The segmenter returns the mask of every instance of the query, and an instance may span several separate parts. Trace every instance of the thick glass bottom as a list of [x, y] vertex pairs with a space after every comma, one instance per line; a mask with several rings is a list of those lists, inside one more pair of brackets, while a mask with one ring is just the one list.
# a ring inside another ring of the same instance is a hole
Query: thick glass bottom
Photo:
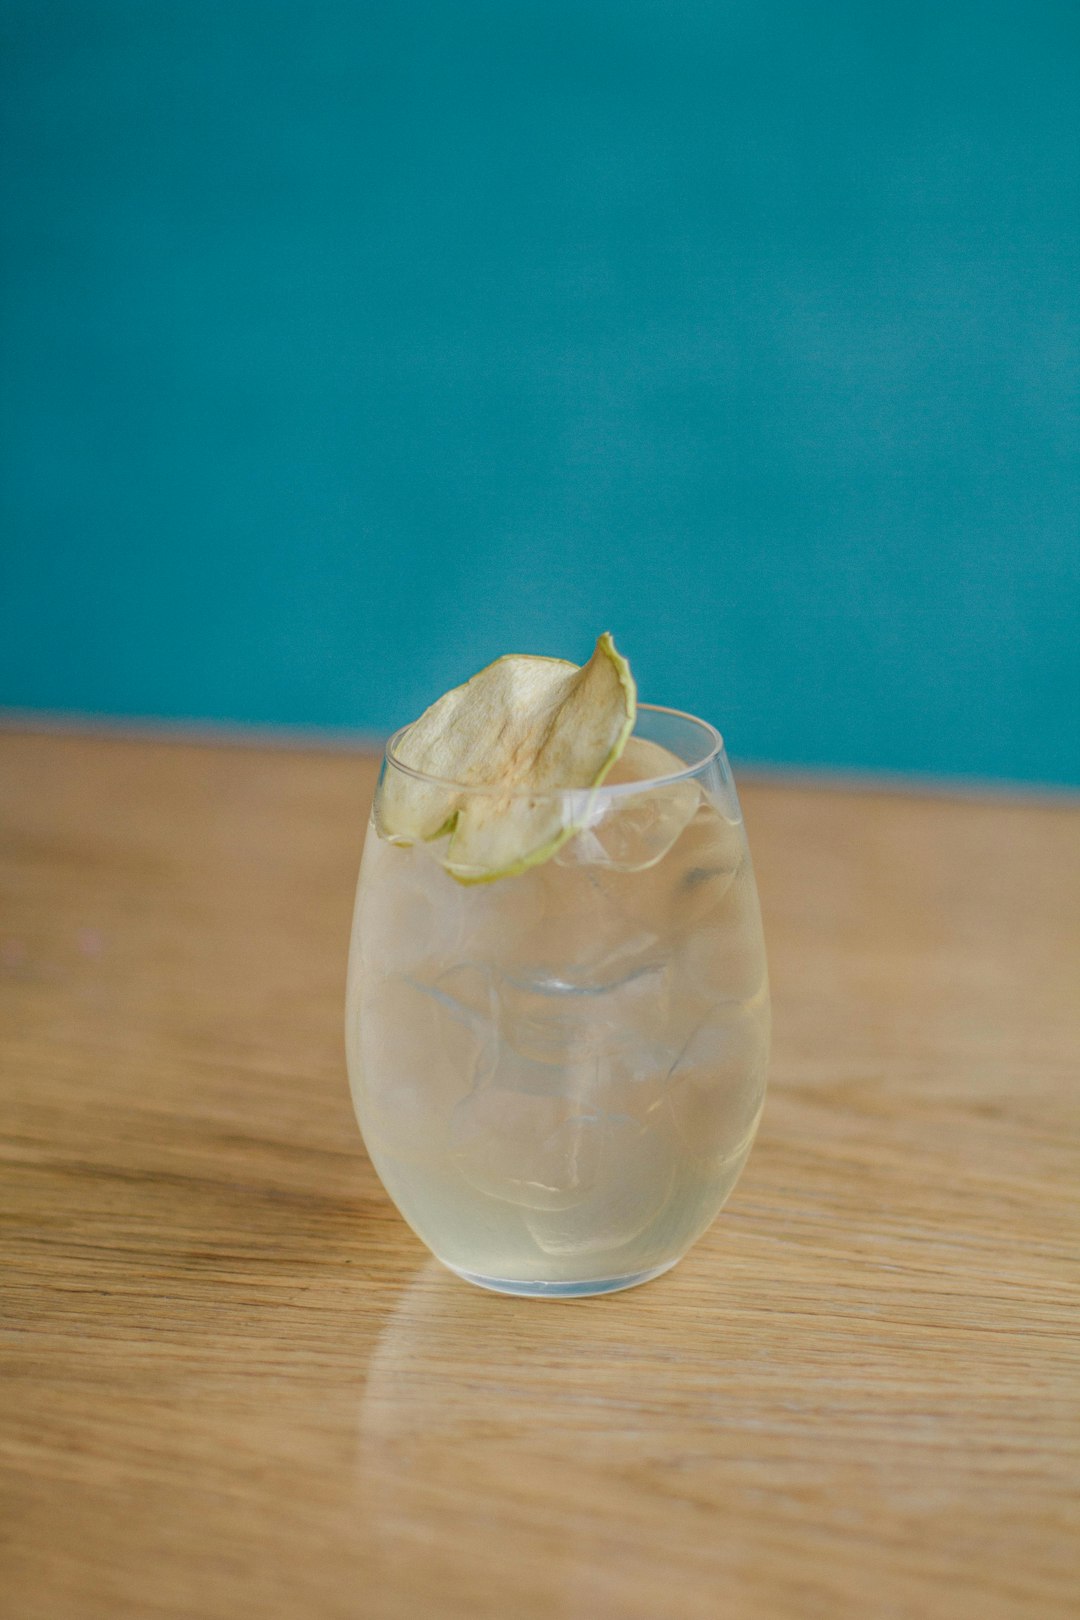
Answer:
[[640, 1286], [669, 1271], [678, 1261], [679, 1256], [660, 1265], [640, 1272], [604, 1278], [558, 1282], [496, 1278], [472, 1273], [443, 1261], [449, 1270], [464, 1280], [486, 1290], [509, 1295], [537, 1298], [568, 1299], [600, 1295]]

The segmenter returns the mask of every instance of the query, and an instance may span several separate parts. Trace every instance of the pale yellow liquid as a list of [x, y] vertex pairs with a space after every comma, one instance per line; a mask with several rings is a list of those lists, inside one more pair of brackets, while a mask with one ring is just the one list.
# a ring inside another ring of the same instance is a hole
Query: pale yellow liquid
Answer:
[[447, 1265], [487, 1284], [568, 1291], [644, 1278], [675, 1262], [715, 1218], [745, 1163], [762, 1110], [769, 1036], [768, 992], [758, 902], [742, 828], [706, 797], [684, 826], [650, 804], [605, 842], [626, 865], [638, 848], [650, 864], [631, 871], [613, 868], [587, 836], [540, 868], [486, 885], [464, 888], [446, 875], [428, 849], [394, 847], [368, 829], [351, 955], [347, 1034], [354, 1099], [369, 1154], [392, 1199], [423, 1241]]

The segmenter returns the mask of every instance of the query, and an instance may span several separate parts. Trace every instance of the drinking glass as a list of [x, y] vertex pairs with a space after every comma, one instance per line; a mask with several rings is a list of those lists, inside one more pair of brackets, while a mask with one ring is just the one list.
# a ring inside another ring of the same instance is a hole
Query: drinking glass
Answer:
[[712, 1222], [733, 1188], [749, 1154], [763, 1107], [770, 1025], [767, 971], [757, 892], [736, 790], [719, 733], [705, 722], [671, 709], [639, 705], [634, 735], [672, 755], [669, 774], [629, 781], [623, 764], [598, 788], [524, 797], [557, 799], [575, 834], [552, 858], [517, 875], [464, 886], [440, 865], [438, 844], [393, 844], [379, 833], [379, 800], [390, 772], [430, 781], [398, 760], [395, 737], [387, 747], [361, 863], [349, 960], [346, 1029], [350, 1080], [357, 1116], [371, 1160], [399, 1212], [441, 1263], [474, 1284], [515, 1295], [591, 1295], [645, 1283], [674, 1265]]

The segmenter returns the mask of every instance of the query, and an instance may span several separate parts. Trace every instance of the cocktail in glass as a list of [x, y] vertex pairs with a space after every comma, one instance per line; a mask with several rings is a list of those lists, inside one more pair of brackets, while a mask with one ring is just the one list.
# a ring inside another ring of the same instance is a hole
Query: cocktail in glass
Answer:
[[624, 763], [599, 787], [555, 794], [574, 836], [544, 863], [488, 883], [462, 884], [442, 867], [436, 844], [397, 845], [380, 834], [379, 804], [389, 772], [412, 774], [387, 748], [361, 866], [348, 972], [347, 1051], [355, 1107], [370, 1157], [397, 1209], [440, 1261], [474, 1284], [513, 1294], [565, 1296], [601, 1293], [644, 1283], [674, 1265], [714, 1220], [746, 1163], [763, 1107], [770, 1024], [768, 981], [757, 893], [735, 786], [718, 732], [690, 715], [642, 704], [634, 736], [673, 755], [664, 773], [635, 781]]

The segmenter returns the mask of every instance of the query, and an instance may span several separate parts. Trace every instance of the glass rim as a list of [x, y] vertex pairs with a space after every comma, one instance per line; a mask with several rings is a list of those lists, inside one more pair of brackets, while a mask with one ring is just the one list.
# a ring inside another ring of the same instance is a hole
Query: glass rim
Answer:
[[641, 702], [636, 711], [668, 716], [696, 727], [705, 733], [710, 746], [699, 760], [677, 772], [610, 785], [605, 780], [591, 787], [547, 789], [507, 793], [499, 784], [466, 784], [428, 774], [408, 765], [396, 756], [395, 747], [415, 722], [398, 728], [385, 745], [384, 756], [386, 763], [403, 774], [429, 787], [461, 793], [478, 794], [501, 794], [508, 798], [529, 800], [562, 799], [569, 795], [594, 795], [627, 796], [683, 782], [695, 777], [724, 756], [724, 740], [718, 729], [709, 722], [687, 712], [668, 706]]

